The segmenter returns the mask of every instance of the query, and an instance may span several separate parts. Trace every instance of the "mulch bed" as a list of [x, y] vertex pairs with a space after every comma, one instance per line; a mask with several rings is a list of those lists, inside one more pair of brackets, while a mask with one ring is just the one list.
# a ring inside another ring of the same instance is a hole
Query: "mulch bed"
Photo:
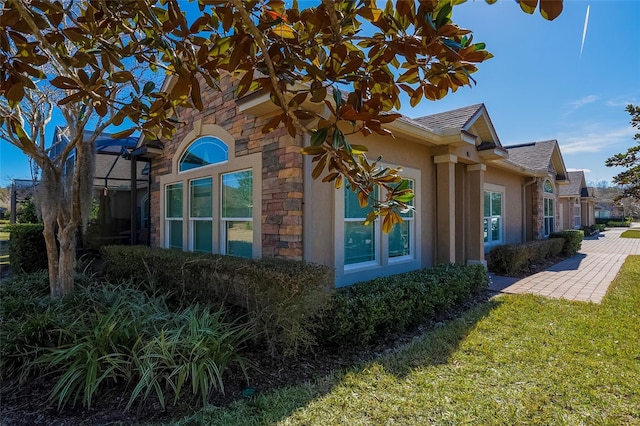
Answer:
[[[123, 411], [128, 401], [129, 393], [121, 388], [108, 390], [94, 397], [94, 404], [91, 409], [83, 409], [79, 402], [75, 408], [67, 407], [59, 412], [55, 401], [49, 402], [47, 393], [54, 385], [53, 381], [46, 378], [39, 378], [18, 386], [13, 383], [3, 383], [0, 389], [0, 425], [14, 425], [18, 426], [35, 425], [67, 426], [89, 425], [130, 424], [142, 422], [161, 423], [188, 416], [201, 408], [196, 401], [182, 401], [175, 406], [169, 405], [163, 410], [160, 405], [151, 398], [146, 402], [127, 411]], [[457, 317], [473, 306], [486, 301], [490, 295], [487, 291], [457, 310], [427, 324], [364, 348], [345, 349], [319, 348], [313, 353], [293, 359], [275, 359], [260, 348], [253, 348], [248, 355], [249, 359], [259, 361], [249, 372], [251, 392], [255, 394], [265, 393], [275, 389], [307, 383], [336, 371], [368, 361], [389, 353], [438, 326], [442, 325], [444, 321]], [[225, 382], [225, 394], [217, 393], [208, 402], [217, 406], [226, 406], [232, 402], [243, 398], [243, 391], [247, 391], [247, 385], [239, 370], [230, 373]]]

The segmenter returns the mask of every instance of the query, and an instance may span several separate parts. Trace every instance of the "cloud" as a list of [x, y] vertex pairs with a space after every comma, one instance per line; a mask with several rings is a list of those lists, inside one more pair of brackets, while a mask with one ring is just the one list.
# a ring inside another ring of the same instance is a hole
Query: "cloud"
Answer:
[[567, 172], [570, 172], [581, 171], [585, 173], [591, 173], [592, 171], [591, 169], [585, 168], [567, 168]]
[[580, 50], [580, 58], [581, 58], [583, 51], [584, 46], [587, 33], [588, 26], [589, 20], [590, 5], [587, 5], [586, 13], [583, 30], [581, 45]]
[[605, 102], [606, 106], [615, 107], [619, 107], [623, 108], [630, 104], [636, 104], [638, 103], [636, 98], [634, 97], [629, 97], [626, 95], [622, 95], [624, 96], [619, 96], [608, 100]]
[[631, 143], [636, 130], [632, 126], [627, 126], [619, 128], [607, 129], [601, 125], [590, 126], [592, 130], [585, 129], [576, 133], [558, 135], [558, 140], [560, 143], [562, 154], [577, 153], [595, 153], [609, 150], [616, 145], [622, 145]]
[[587, 95], [587, 96], [569, 103], [569, 107], [568, 111], [563, 114], [562, 118], [565, 118], [580, 108], [588, 104], [596, 102], [600, 98], [596, 95]]

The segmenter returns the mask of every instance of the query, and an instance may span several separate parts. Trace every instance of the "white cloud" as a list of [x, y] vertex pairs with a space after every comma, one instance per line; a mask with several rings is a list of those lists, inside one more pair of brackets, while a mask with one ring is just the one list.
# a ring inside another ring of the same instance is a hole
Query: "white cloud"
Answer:
[[591, 173], [592, 171], [591, 169], [585, 168], [567, 168], [567, 171], [570, 172], [581, 171], [585, 173]]
[[596, 102], [600, 98], [596, 95], [587, 95], [587, 96], [569, 103], [569, 109], [563, 114], [562, 118], [565, 118], [580, 108], [588, 104]]
[[591, 130], [586, 129], [574, 133], [558, 135], [558, 140], [563, 154], [586, 152], [595, 153], [609, 150], [615, 145], [627, 145], [631, 143], [636, 130], [632, 126], [627, 126], [620, 128], [612, 128], [608, 129], [601, 125], [594, 125], [590, 126]]
[[630, 104], [634, 104], [638, 103], [635, 97], [629, 97], [625, 95], [626, 96], [620, 96], [610, 99], [605, 102], [606, 106], [623, 108]]

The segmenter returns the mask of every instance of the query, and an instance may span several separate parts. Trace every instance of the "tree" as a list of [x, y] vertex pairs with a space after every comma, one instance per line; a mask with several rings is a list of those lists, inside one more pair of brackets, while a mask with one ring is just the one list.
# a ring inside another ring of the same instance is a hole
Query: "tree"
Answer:
[[[626, 170], [613, 177], [613, 182], [622, 187], [622, 193], [615, 199], [620, 199], [629, 197], [640, 201], [640, 133], [636, 133], [633, 138], [638, 145], [630, 147], [625, 153], [617, 154], [607, 159], [605, 163], [607, 167], [612, 167], [616, 166], [626, 168]], [[640, 129], [640, 106], [635, 106], [630, 104], [626, 107], [626, 111], [631, 115], [631, 122], [632, 127]]]
[[[92, 111], [116, 126], [128, 119], [133, 127], [115, 136], [128, 136], [138, 129], [149, 139], [170, 138], [176, 129], [175, 112], [178, 107], [202, 109], [201, 84], [214, 88], [223, 72], [238, 78], [237, 96], [253, 91], [266, 91], [281, 110], [262, 130], [266, 132], [283, 125], [293, 137], [299, 131], [310, 133], [311, 146], [302, 151], [314, 159], [313, 177], [340, 186], [346, 181], [357, 194], [362, 205], [374, 204], [368, 221], [382, 214], [385, 232], [401, 219], [399, 213], [414, 196], [398, 170], [381, 167], [366, 157], [366, 147], [348, 144], [349, 133], [392, 135], [384, 126], [397, 118], [401, 92], [408, 94], [412, 106], [424, 99], [438, 100], [462, 86], [476, 83], [471, 76], [477, 69], [475, 65], [492, 57], [483, 44], [474, 42], [470, 31], [458, 27], [452, 20], [453, 6], [465, 0], [399, 0], [380, 9], [374, 0], [322, 0], [314, 7], [300, 8], [296, 0], [287, 8], [283, 0], [198, 0], [199, 16], [189, 23], [177, 0], [6, 0], [0, 12], [0, 96], [7, 102], [0, 118], [0, 125], [11, 137], [7, 139], [26, 153], [42, 168], [42, 178], [51, 194], [66, 194], [58, 164], [49, 160], [38, 130], [29, 129], [28, 122], [41, 116], [24, 117], [21, 106], [44, 80], [65, 94], [56, 104], [70, 108], [73, 137], [65, 150], [67, 154], [73, 149], [86, 160], [82, 169], [74, 173], [70, 196], [56, 198], [44, 216], [52, 296], [58, 296], [72, 291], [72, 234], [86, 218], [89, 201], [80, 187], [90, 180], [92, 143], [80, 137], [87, 111]], [[129, 68], [135, 63], [146, 64], [152, 72], [162, 70], [172, 78], [165, 91], [151, 83], [140, 84]], [[554, 19], [562, 11], [562, 0], [539, 0], [540, 12], [545, 19]], [[538, 0], [519, 0], [520, 7], [529, 14], [538, 8]], [[128, 98], [116, 97], [125, 84], [134, 87]], [[56, 252], [52, 229], [57, 223], [60, 249]], [[380, 186], [386, 196], [373, 200], [374, 186]], [[373, 34], [363, 34], [363, 25], [373, 29]]]

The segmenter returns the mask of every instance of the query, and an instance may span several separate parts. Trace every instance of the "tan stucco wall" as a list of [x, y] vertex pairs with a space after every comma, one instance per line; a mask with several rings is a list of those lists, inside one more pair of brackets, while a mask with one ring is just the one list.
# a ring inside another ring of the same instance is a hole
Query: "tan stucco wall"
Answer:
[[[352, 144], [362, 144], [370, 148], [366, 156], [374, 161], [379, 155], [383, 157], [381, 162], [390, 166], [400, 166], [420, 170], [420, 190], [418, 194], [420, 207], [416, 213], [420, 218], [420, 247], [416, 247], [416, 252], [419, 256], [418, 267], [428, 267], [433, 265], [433, 258], [435, 215], [435, 180], [432, 150], [420, 144], [403, 141], [400, 150], [398, 147], [400, 142], [389, 137], [371, 135], [365, 138], [359, 135], [352, 135], [348, 141]], [[329, 265], [336, 265], [335, 239], [343, 237], [335, 235], [336, 218], [335, 211], [336, 197], [343, 194], [342, 190], [336, 190], [332, 184], [324, 183], [319, 179], [314, 181], [310, 176], [313, 165], [310, 158], [305, 158], [304, 226], [304, 260]], [[402, 266], [388, 267], [383, 270], [363, 271], [359, 278], [364, 280], [367, 274], [386, 275], [401, 272]], [[336, 271], [339, 282], [342, 271]], [[346, 280], [353, 283], [353, 278]]]
[[523, 234], [525, 223], [531, 219], [523, 217], [523, 196], [522, 194], [523, 186], [526, 182], [524, 177], [493, 167], [488, 166], [485, 175], [485, 184], [491, 184], [504, 187], [505, 192], [504, 207], [504, 244], [518, 244], [523, 242], [527, 238]]

